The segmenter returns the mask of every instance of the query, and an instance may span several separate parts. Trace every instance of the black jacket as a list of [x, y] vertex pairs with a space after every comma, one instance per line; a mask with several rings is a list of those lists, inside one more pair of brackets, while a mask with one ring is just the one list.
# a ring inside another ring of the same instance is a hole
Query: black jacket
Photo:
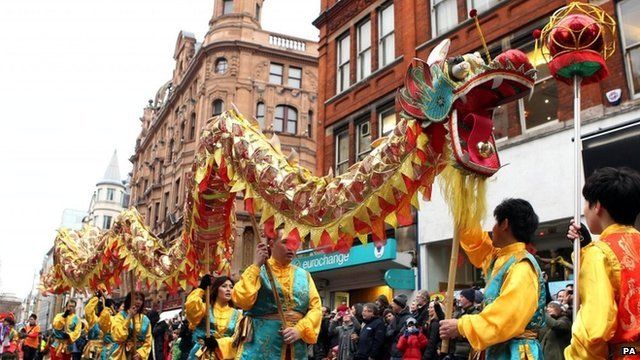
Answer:
[[364, 323], [361, 329], [358, 343], [358, 347], [355, 358], [357, 360], [365, 360], [370, 357], [374, 359], [382, 359], [383, 355], [382, 347], [384, 342], [385, 334], [385, 325], [381, 318], [374, 318], [374, 319]]
[[430, 305], [426, 304], [421, 307], [418, 307], [414, 313], [412, 315], [416, 320], [416, 324], [418, 327], [422, 327], [426, 325], [428, 321], [429, 316], [428, 309], [429, 306]]
[[391, 339], [391, 343], [390, 356], [397, 358], [403, 358], [403, 352], [397, 349], [397, 344], [406, 327], [406, 321], [411, 315], [407, 309], [403, 309], [400, 313], [395, 315], [394, 323], [388, 326], [386, 336]]
[[328, 352], [329, 342], [329, 321], [328, 317], [323, 317], [320, 330], [316, 344], [313, 345], [313, 359], [321, 359], [325, 358]]
[[429, 323], [427, 332], [428, 336], [428, 342], [422, 357], [423, 360], [434, 360], [439, 359], [437, 351], [440, 346], [441, 339], [439, 333], [439, 319], [434, 319]]

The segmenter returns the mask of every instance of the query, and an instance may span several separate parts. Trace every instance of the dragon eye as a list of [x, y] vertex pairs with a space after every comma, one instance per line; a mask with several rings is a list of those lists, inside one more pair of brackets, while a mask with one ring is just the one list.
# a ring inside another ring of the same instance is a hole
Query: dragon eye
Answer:
[[459, 64], [465, 61], [465, 59], [461, 56], [456, 56], [453, 61], [453, 64]]

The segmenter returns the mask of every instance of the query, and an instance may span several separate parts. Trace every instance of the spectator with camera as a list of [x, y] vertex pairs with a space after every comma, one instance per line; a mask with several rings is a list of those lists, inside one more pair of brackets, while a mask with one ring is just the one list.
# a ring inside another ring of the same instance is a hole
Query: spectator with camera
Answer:
[[418, 328], [416, 319], [410, 316], [406, 321], [405, 329], [397, 344], [397, 349], [403, 353], [402, 360], [420, 360], [422, 356], [422, 351], [426, 346], [428, 341], [425, 335]]

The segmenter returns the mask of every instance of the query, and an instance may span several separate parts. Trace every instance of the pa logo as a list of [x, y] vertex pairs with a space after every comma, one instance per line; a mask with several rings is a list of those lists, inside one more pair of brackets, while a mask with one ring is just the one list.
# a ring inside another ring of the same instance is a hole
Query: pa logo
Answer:
[[621, 349], [621, 355], [640, 355], [640, 349], [637, 349], [633, 346], [622, 346]]

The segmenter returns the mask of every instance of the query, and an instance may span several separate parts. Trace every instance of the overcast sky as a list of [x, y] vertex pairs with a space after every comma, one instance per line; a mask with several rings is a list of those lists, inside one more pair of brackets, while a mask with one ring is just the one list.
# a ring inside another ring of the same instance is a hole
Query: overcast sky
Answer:
[[[114, 150], [118, 151], [122, 177], [132, 169], [128, 159], [133, 153], [135, 140], [140, 130], [139, 118], [146, 103], [171, 76], [174, 67], [173, 52], [179, 30], [193, 31], [199, 41], [204, 38], [213, 9], [213, 0], [12, 0], [0, 2], [0, 125], [0, 292], [9, 292], [24, 298], [31, 289], [35, 272], [40, 269], [44, 255], [51, 246], [65, 208], [86, 210], [96, 182], [102, 177]], [[318, 16], [320, 0], [266, 0], [263, 7], [262, 21], [264, 29], [314, 40], [318, 40], [318, 30], [310, 23]]]

